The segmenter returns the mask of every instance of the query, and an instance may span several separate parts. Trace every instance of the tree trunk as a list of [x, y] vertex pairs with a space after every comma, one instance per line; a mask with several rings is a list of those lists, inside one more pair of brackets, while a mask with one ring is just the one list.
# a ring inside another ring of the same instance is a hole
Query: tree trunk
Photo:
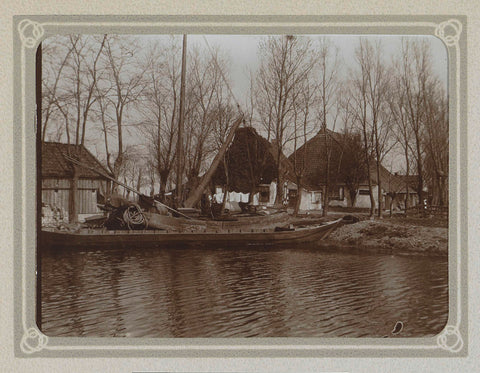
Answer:
[[283, 199], [283, 178], [281, 176], [281, 172], [282, 174], [280, 162], [281, 164], [281, 158], [280, 160], [281, 155], [280, 150], [278, 150], [277, 155], [277, 160], [276, 158], [277, 163], [276, 172], [277, 179], [277, 183], [276, 187], [277, 191], [276, 192], [275, 205], [278, 206], [282, 205]]
[[[180, 103], [180, 108], [178, 126], [177, 154], [177, 170], [176, 195], [178, 202], [181, 206], [183, 202], [182, 179], [182, 175], [183, 167], [182, 163], [183, 157], [183, 135], [185, 111], [185, 89], [186, 81], [185, 83], [186, 67], [186, 58], [187, 40], [187, 36], [185, 33], [183, 36], [182, 63], [181, 68], [181, 80]], [[185, 207], [191, 207], [190, 205]]]
[[283, 203], [283, 183], [280, 179], [280, 177], [278, 177], [277, 180], [276, 191], [275, 206], [281, 206]]
[[325, 156], [326, 160], [325, 173], [325, 181], [324, 194], [323, 203], [322, 216], [327, 216], [329, 208], [329, 200], [330, 178], [330, 165], [331, 151], [329, 142], [329, 138], [327, 134], [326, 122], [325, 111], [324, 113], [324, 127], [323, 127], [325, 139]]
[[383, 202], [382, 189], [382, 185], [380, 175], [380, 161], [377, 160], [376, 163], [377, 183], [378, 191], [377, 190], [378, 208], [378, 215], [379, 219], [382, 219], [383, 215]]
[[161, 170], [160, 172], [159, 170], [160, 180], [160, 184], [159, 188], [160, 200], [161, 202], [165, 202], [165, 195], [167, 187], [167, 182], [168, 176], [170, 172], [169, 170]]
[[224, 155], [223, 159], [224, 169], [226, 180], [226, 182], [224, 186], [224, 193], [222, 203], [221, 211], [221, 215], [223, 215], [225, 210], [225, 207], [227, 199], [226, 199], [229, 188], [229, 178], [228, 165], [226, 160], [226, 156]]
[[323, 202], [322, 200], [323, 205], [322, 212], [322, 216], [327, 216], [328, 212], [329, 198], [328, 194], [329, 192], [328, 183], [324, 186], [323, 191]]
[[255, 185], [252, 185], [252, 188], [249, 194], [248, 203], [249, 205], [253, 204], [254, 200], [254, 196], [256, 193], [256, 189]]
[[70, 181], [69, 207], [69, 223], [74, 224], [78, 222], [78, 216], [76, 196], [78, 188], [78, 173], [77, 166], [73, 164], [72, 163], [73, 173], [72, 178]]
[[[421, 156], [420, 142], [418, 138], [417, 139], [416, 143], [417, 157], [417, 162], [418, 182], [418, 188], [417, 192], [419, 197], [419, 201], [422, 206], [424, 198], [423, 193], [423, 166]], [[424, 211], [424, 209], [421, 210]]]
[[408, 155], [408, 148], [406, 145], [405, 150], [406, 170], [406, 178], [405, 185], [406, 189], [405, 206], [405, 211], [404, 213], [406, 217], [408, 213], [409, 203], [409, 179], [410, 167]]
[[295, 206], [294, 211], [294, 215], [295, 217], [298, 215], [301, 203], [302, 193], [301, 194], [302, 186], [302, 178], [297, 176], [297, 194]]
[[367, 175], [368, 181], [369, 193], [371, 205], [370, 208], [370, 218], [373, 218], [375, 213], [375, 206], [376, 206], [373, 193], [373, 189], [371, 179], [371, 174], [370, 165], [368, 161], [367, 162], [367, 171], [368, 177]]
[[349, 188], [350, 202], [350, 207], [354, 207], [358, 190], [352, 189]]

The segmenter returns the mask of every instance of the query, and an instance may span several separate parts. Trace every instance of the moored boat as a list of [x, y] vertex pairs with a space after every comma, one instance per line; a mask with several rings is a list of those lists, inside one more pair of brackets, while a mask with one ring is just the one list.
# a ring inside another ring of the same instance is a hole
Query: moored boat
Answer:
[[182, 232], [163, 230], [131, 230], [115, 231], [92, 229], [81, 229], [75, 232], [71, 232], [45, 229], [41, 231], [40, 243], [42, 248], [77, 249], [102, 248], [142, 248], [153, 247], [186, 246], [232, 247], [240, 245], [262, 245], [266, 246], [315, 242], [324, 238], [341, 224], [342, 218], [319, 226], [302, 227], [282, 229], [268, 228], [256, 228], [244, 229], [240, 228], [224, 229], [208, 229], [201, 231], [197, 229]]
[[236, 228], [241, 229], [257, 228], [260, 226], [264, 229], [274, 228], [288, 223], [291, 218], [286, 212], [280, 212], [265, 216], [264, 215], [237, 217], [232, 216], [232, 219], [218, 220], [211, 220], [191, 219], [177, 218], [166, 215], [162, 215], [148, 212], [143, 213], [147, 222], [147, 227], [151, 229], [174, 230], [188, 230], [192, 228], [205, 230], [232, 229]]

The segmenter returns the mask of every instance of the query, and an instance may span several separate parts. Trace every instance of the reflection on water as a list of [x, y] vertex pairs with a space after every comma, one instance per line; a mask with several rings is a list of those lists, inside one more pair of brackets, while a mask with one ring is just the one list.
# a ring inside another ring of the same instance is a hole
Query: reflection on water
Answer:
[[42, 329], [48, 336], [203, 337], [381, 337], [390, 334], [397, 320], [404, 323], [403, 337], [431, 336], [440, 332], [447, 322], [448, 310], [447, 260], [442, 258], [407, 257], [380, 255], [343, 254], [304, 248], [278, 248], [274, 249], [245, 248], [241, 249], [174, 249], [87, 251], [75, 252], [61, 251], [43, 253], [42, 262]]

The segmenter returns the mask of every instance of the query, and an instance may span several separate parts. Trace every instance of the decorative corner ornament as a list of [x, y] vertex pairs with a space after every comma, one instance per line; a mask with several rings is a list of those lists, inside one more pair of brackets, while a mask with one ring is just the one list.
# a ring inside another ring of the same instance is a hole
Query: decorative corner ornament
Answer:
[[35, 328], [32, 327], [25, 332], [20, 343], [20, 347], [23, 352], [27, 354], [31, 354], [35, 352], [41, 351], [48, 343], [48, 337]]
[[43, 25], [39, 23], [29, 19], [25, 19], [18, 23], [18, 31], [20, 35], [20, 39], [23, 47], [30, 48], [34, 48], [42, 38], [44, 34], [44, 30]]
[[448, 47], [457, 45], [459, 41], [463, 26], [461, 22], [456, 19], [451, 19], [441, 23], [436, 27], [435, 32], [435, 36], [439, 37]]
[[464, 343], [460, 333], [457, 326], [447, 325], [443, 331], [437, 338], [437, 344], [442, 348], [453, 353], [457, 353], [462, 350]]

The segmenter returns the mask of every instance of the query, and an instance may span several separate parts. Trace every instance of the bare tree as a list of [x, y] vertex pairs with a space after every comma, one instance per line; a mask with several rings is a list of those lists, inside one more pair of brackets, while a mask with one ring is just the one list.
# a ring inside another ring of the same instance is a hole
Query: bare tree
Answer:
[[311, 40], [306, 38], [288, 35], [277, 37], [269, 37], [266, 41], [262, 41], [259, 46], [260, 60], [260, 65], [257, 76], [255, 93], [257, 110], [261, 123], [269, 141], [273, 139], [276, 149], [276, 171], [277, 185], [276, 204], [280, 204], [283, 198], [283, 175], [281, 162], [286, 144], [294, 138], [292, 129], [294, 98], [294, 87], [300, 85], [309, 78], [310, 73], [313, 68], [315, 61]]
[[[85, 145], [86, 128], [91, 108], [95, 101], [95, 93], [97, 82], [102, 73], [102, 67], [98, 65], [104, 45], [105, 37], [101, 40], [91, 36], [71, 35], [67, 37], [59, 37], [47, 42], [43, 54], [45, 75], [43, 81], [44, 94], [43, 99], [43, 112], [44, 118], [42, 136], [43, 142], [47, 136], [50, 118], [57, 112], [63, 119], [68, 112], [68, 123], [73, 126], [73, 131], [64, 127], [68, 142], [72, 141], [76, 144]], [[53, 136], [58, 138], [58, 134]]]
[[427, 88], [428, 94], [425, 95], [424, 102], [425, 107], [424, 134], [423, 138], [425, 157], [424, 155], [425, 176], [432, 199], [431, 204], [443, 206], [448, 205], [448, 173], [449, 153], [448, 148], [449, 144], [448, 107], [448, 100], [444, 90], [438, 80], [433, 80]]
[[[111, 162], [112, 152], [111, 148], [105, 147], [107, 158], [107, 166], [117, 180], [120, 175], [124, 165], [124, 131], [126, 126], [125, 119], [132, 121], [128, 116], [127, 108], [131, 107], [141, 96], [145, 85], [144, 76], [144, 69], [138, 68], [142, 65], [137, 61], [136, 57], [139, 52], [139, 46], [135, 44], [135, 40], [124, 37], [117, 37], [109, 36], [105, 41], [105, 47], [104, 54], [106, 58], [106, 74], [108, 78], [109, 86], [103, 88], [107, 93], [105, 97], [107, 105], [101, 110], [112, 110], [111, 116], [115, 121], [116, 153], [115, 160]], [[112, 192], [116, 192], [118, 186], [114, 183]]]
[[339, 112], [338, 99], [337, 94], [339, 90], [339, 81], [338, 77], [339, 65], [338, 49], [334, 50], [331, 44], [325, 38], [320, 41], [318, 64], [319, 64], [318, 85], [319, 94], [318, 101], [318, 116], [320, 123], [320, 127], [325, 136], [325, 142], [324, 153], [325, 161], [322, 216], [326, 216], [328, 212], [330, 193], [332, 157], [334, 142], [328, 130], [328, 122], [330, 122], [330, 128], [334, 130]]
[[[63, 72], [73, 49], [61, 42], [61, 39], [57, 37], [49, 42], [44, 42], [42, 46], [42, 114], [43, 118], [42, 125], [42, 142], [46, 141], [51, 117], [54, 116], [58, 109], [58, 106], [63, 106], [60, 103], [59, 92], [62, 80], [64, 76]], [[59, 141], [67, 127], [63, 128], [60, 126], [51, 132], [56, 141]], [[60, 112], [68, 124], [68, 118], [60, 111]]]
[[362, 134], [356, 127], [355, 116], [355, 112], [352, 106], [352, 98], [347, 89], [348, 87], [343, 84], [340, 94], [339, 102], [340, 108], [340, 120], [344, 127], [341, 133], [340, 139], [341, 153], [341, 159], [338, 163], [337, 173], [340, 180], [344, 183], [349, 195], [347, 200], [351, 207], [355, 206], [356, 199], [361, 182], [366, 180], [368, 176], [364, 159], [364, 146]]
[[[362, 37], [356, 50], [356, 59], [360, 68], [355, 79], [355, 85], [356, 91], [354, 95], [359, 95], [353, 100], [356, 101], [357, 117], [364, 135], [366, 161], [369, 175], [370, 175], [370, 164], [373, 157], [376, 174], [378, 209], [378, 217], [381, 218], [383, 210], [382, 202], [383, 198], [382, 181], [382, 167], [381, 163], [386, 154], [390, 151], [393, 145], [391, 141], [391, 125], [392, 117], [391, 113], [388, 109], [387, 95], [390, 89], [390, 84], [389, 77], [391, 74], [382, 58], [383, 54], [383, 48], [379, 42], [374, 45]], [[369, 178], [369, 185], [371, 204], [371, 214], [373, 214], [375, 204], [372, 190], [371, 175]]]
[[426, 114], [425, 110], [425, 106], [428, 93], [427, 91], [431, 76], [431, 68], [430, 53], [426, 43], [413, 42], [405, 38], [402, 43], [402, 54], [401, 79], [406, 108], [405, 112], [410, 129], [412, 133], [412, 141], [408, 144], [412, 148], [417, 170], [417, 192], [420, 201], [423, 201], [424, 178], [423, 161], [424, 156], [422, 142], [423, 123]]
[[375, 200], [373, 194], [373, 189], [371, 177], [371, 166], [372, 138], [373, 132], [370, 127], [369, 120], [369, 116], [368, 83], [366, 71], [367, 68], [363, 62], [365, 58], [365, 49], [360, 43], [360, 47], [356, 49], [355, 54], [356, 60], [359, 66], [359, 70], [352, 72], [351, 85], [352, 109], [354, 120], [356, 124], [360, 129], [362, 135], [364, 160], [367, 171], [367, 180], [369, 189], [370, 203], [370, 217], [374, 217], [375, 205]]
[[[226, 141], [232, 125], [235, 119], [236, 115], [233, 105], [225, 104], [222, 99], [222, 95], [217, 95], [216, 102], [217, 100], [216, 107], [212, 114], [215, 152], [219, 152], [223, 145]], [[229, 161], [228, 163], [229, 153], [225, 152], [222, 158], [225, 177], [224, 193], [222, 203], [221, 213], [224, 212], [228, 191], [229, 192], [230, 183], [229, 174]]]
[[[158, 43], [153, 47], [147, 56], [145, 76], [148, 81], [144, 91], [140, 108], [143, 118], [141, 131], [145, 138], [151, 158], [150, 164], [154, 169], [159, 178], [159, 191], [160, 197], [163, 202], [168, 181], [175, 162], [175, 154], [178, 111], [180, 67], [180, 50], [173, 39], [170, 44], [162, 48]], [[156, 185], [153, 179], [151, 185]], [[154, 195], [154, 186], [151, 191]]]
[[400, 141], [404, 149], [407, 167], [407, 176], [413, 165], [416, 170], [417, 178], [416, 189], [419, 199], [423, 204], [424, 196], [425, 180], [428, 180], [430, 190], [434, 196], [435, 203], [443, 203], [446, 192], [446, 176], [448, 172], [448, 110], [447, 99], [440, 83], [433, 73], [430, 48], [426, 42], [404, 38], [402, 42], [401, 54], [397, 59], [396, 64], [397, 76], [394, 96], [392, 96], [392, 112], [400, 130]]
[[200, 173], [205, 169], [205, 162], [215, 150], [214, 138], [212, 130], [217, 112], [219, 101], [227, 102], [223, 94], [225, 83], [224, 78], [226, 75], [226, 62], [218, 53], [218, 51], [213, 51], [212, 55], [202, 56], [199, 50], [194, 50], [191, 54], [189, 60], [191, 61], [188, 68], [189, 86], [187, 90], [187, 102], [185, 120], [186, 129], [185, 134], [185, 157], [184, 162], [187, 180], [190, 189], [193, 190], [198, 186]]
[[[142, 187], [146, 186], [146, 168], [147, 160], [138, 147], [130, 145], [126, 147], [124, 154], [124, 169], [122, 173], [123, 179], [123, 183], [131, 188], [141, 192]], [[126, 199], [131, 199], [131, 190], [124, 188], [123, 194]]]
[[64, 85], [69, 87], [68, 94], [71, 98], [70, 102], [66, 103], [74, 108], [74, 114], [72, 120], [75, 130], [75, 144], [85, 145], [86, 126], [91, 108], [95, 101], [95, 93], [99, 72], [99, 68], [98, 64], [105, 42], [106, 36], [99, 42], [93, 37], [77, 35], [69, 35], [69, 41], [71, 48], [71, 57], [68, 61], [67, 65], [69, 72]]
[[[293, 165], [293, 172], [295, 176], [297, 188], [297, 197], [294, 209], [294, 216], [298, 215], [302, 199], [303, 179], [309, 165], [309, 159], [307, 159], [308, 151], [308, 144], [307, 137], [312, 131], [312, 123], [311, 114], [315, 96], [316, 87], [307, 79], [302, 86], [298, 86], [296, 89], [300, 91], [298, 94], [294, 94], [293, 116], [294, 136], [294, 149], [291, 157]], [[302, 155], [298, 154], [299, 147], [302, 147]]]
[[[413, 135], [411, 127], [409, 123], [407, 112], [407, 104], [406, 93], [402, 81], [402, 77], [396, 74], [395, 74], [391, 93], [389, 96], [389, 104], [393, 119], [393, 133], [398, 143], [401, 146], [404, 158], [405, 166], [405, 186], [406, 194], [404, 204], [405, 202], [405, 215], [407, 215], [409, 206], [410, 198], [409, 196], [410, 192], [409, 178], [412, 165], [411, 144]], [[396, 62], [395, 67], [395, 71], [402, 71], [400, 65]]]
[[366, 163], [364, 159], [364, 146], [362, 133], [356, 130], [345, 129], [341, 137], [342, 154], [343, 154], [338, 174], [340, 179], [344, 182], [349, 194], [348, 202], [351, 207], [355, 206], [356, 199], [360, 184], [368, 178]]

